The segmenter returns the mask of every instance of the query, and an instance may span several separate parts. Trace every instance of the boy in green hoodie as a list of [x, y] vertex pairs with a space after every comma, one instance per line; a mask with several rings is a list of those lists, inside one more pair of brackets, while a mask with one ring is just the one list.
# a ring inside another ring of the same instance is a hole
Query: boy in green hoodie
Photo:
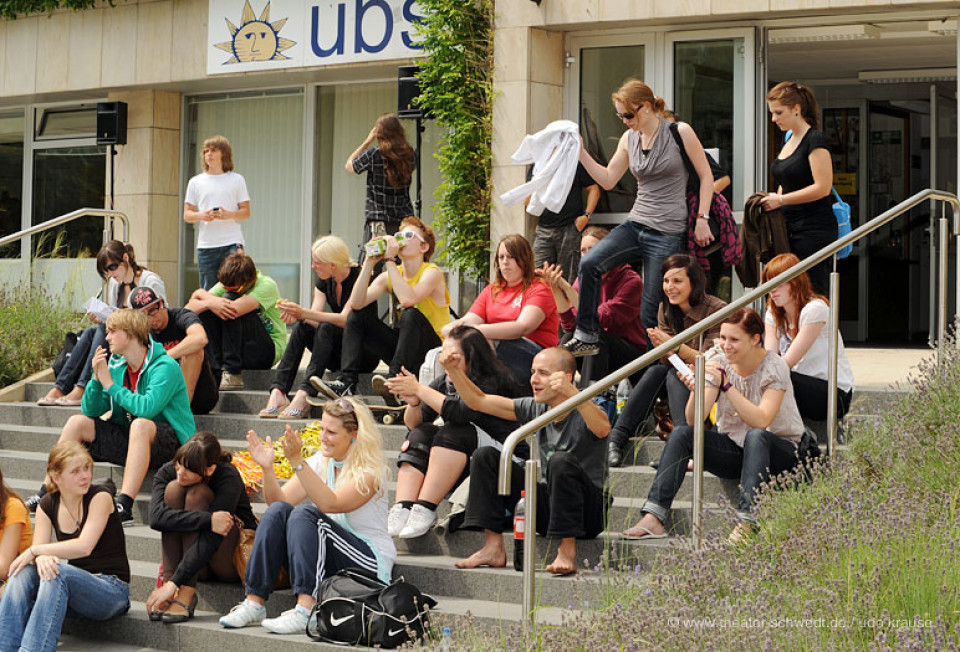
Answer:
[[[82, 401], [82, 414], [71, 416], [64, 427], [59, 440], [80, 441], [88, 447], [94, 459], [124, 465], [123, 482], [117, 500], [117, 510], [123, 525], [133, 524], [133, 498], [138, 493], [148, 468], [156, 468], [173, 459], [175, 451], [193, 435], [196, 429], [182, 373], [176, 361], [167, 355], [162, 345], [151, 339], [148, 319], [140, 310], [122, 309], [113, 313], [106, 322], [107, 338], [112, 354], [98, 346], [93, 361], [93, 378], [89, 382]], [[111, 416], [106, 421], [99, 418], [109, 411]]]

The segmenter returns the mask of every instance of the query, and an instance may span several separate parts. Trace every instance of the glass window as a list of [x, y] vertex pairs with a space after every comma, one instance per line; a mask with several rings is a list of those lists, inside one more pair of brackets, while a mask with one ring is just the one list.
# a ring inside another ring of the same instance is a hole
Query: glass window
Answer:
[[[106, 156], [104, 148], [99, 146], [79, 146], [74, 147], [39, 150], [35, 152], [34, 159], [32, 224], [36, 225], [53, 218], [84, 207], [104, 207], [104, 196], [106, 169]], [[75, 257], [83, 253], [94, 256], [102, 246], [103, 228], [103, 218], [89, 217], [72, 222], [61, 229], [46, 232], [61, 238], [67, 257]], [[39, 236], [34, 236], [34, 251], [43, 255], [52, 251], [54, 243]]]
[[[301, 253], [301, 223], [303, 211], [302, 176], [303, 144], [303, 93], [300, 88], [274, 91], [224, 94], [189, 98], [187, 105], [186, 180], [202, 171], [201, 154], [203, 140], [217, 134], [225, 136], [231, 144], [235, 171], [244, 177], [250, 196], [251, 218], [242, 224], [247, 253], [253, 258], [259, 269], [277, 282], [282, 297], [299, 298], [299, 273]], [[194, 225], [185, 225], [186, 231], [182, 261], [189, 261], [182, 267], [184, 296], [199, 285], [195, 255], [197, 234]]]
[[[22, 196], [24, 157], [24, 113], [16, 113], [0, 114], [0, 237], [8, 235], [21, 230]], [[0, 250], [0, 258], [19, 258], [20, 250], [20, 243], [14, 243]]]
[[[732, 176], [734, 168], [734, 131], [735, 95], [737, 86], [735, 78], [736, 46], [743, 41], [737, 39], [679, 42], [675, 44], [674, 103], [673, 109], [683, 121], [691, 125], [707, 151], [715, 155], [722, 168]], [[733, 188], [738, 183], [733, 183], [723, 192], [733, 207], [742, 205], [742, 198], [737, 198], [740, 203], [734, 203]]]
[[38, 109], [35, 134], [36, 140], [46, 140], [70, 138], [87, 138], [96, 136], [97, 111], [96, 106], [88, 107], [53, 109]]
[[[606, 165], [615, 152], [620, 138], [625, 130], [623, 122], [617, 117], [610, 96], [628, 77], [642, 78], [644, 67], [644, 46], [630, 46], [583, 48], [580, 52], [580, 96], [579, 118], [584, 144], [590, 154], [602, 165]], [[636, 179], [628, 172], [611, 191], [603, 191], [596, 212], [601, 213], [628, 213], [636, 198]]]

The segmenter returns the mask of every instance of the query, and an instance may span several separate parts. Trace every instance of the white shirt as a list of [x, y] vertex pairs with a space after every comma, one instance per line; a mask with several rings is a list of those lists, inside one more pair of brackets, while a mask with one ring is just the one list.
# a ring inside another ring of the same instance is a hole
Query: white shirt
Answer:
[[[229, 210], [238, 210], [240, 203], [250, 201], [245, 179], [239, 174], [233, 171], [215, 175], [204, 172], [192, 178], [188, 184], [184, 202], [196, 206], [200, 212], [218, 207]], [[242, 230], [239, 222], [235, 220], [215, 220], [210, 222], [199, 221], [195, 223], [198, 228], [198, 249], [212, 248], [244, 243]]]
[[514, 205], [530, 195], [527, 211], [531, 215], [540, 216], [545, 208], [558, 213], [566, 201], [576, 175], [580, 148], [579, 126], [575, 123], [566, 119], [553, 122], [536, 134], [526, 136], [518, 149], [511, 157], [514, 162], [520, 164], [534, 163], [532, 177], [529, 181], [501, 195], [500, 200], [507, 206]]
[[[813, 343], [801, 359], [793, 366], [792, 371], [817, 379], [828, 380], [829, 329], [827, 323], [829, 319], [829, 306], [821, 299], [815, 299], [804, 306], [799, 315], [798, 331], [806, 324], [824, 324]], [[844, 347], [842, 337], [838, 332], [838, 363], [837, 367], [838, 387], [845, 392], [854, 389], [854, 379], [851, 366]], [[785, 355], [793, 341], [787, 332], [778, 331], [778, 347], [780, 356]], [[776, 325], [772, 313], [768, 310], [765, 316], [765, 324]]]

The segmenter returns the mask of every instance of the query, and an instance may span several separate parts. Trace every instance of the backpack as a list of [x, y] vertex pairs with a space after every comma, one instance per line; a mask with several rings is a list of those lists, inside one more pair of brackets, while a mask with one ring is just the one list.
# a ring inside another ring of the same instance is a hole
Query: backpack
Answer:
[[305, 633], [315, 641], [375, 647], [394, 648], [410, 640], [421, 638], [424, 634], [429, 610], [438, 605], [435, 600], [401, 578], [388, 585], [382, 582], [375, 573], [359, 568], [347, 568], [324, 580], [318, 589], [318, 600], [311, 614], [311, 620], [315, 614], [317, 631], [312, 633], [309, 622]]

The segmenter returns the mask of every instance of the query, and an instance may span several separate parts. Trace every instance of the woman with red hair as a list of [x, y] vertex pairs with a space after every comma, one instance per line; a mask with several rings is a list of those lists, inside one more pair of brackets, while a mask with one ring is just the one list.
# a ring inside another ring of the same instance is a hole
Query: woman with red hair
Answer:
[[[829, 314], [828, 299], [814, 291], [809, 275], [805, 272], [775, 289], [768, 295], [764, 339], [765, 349], [779, 354], [789, 366], [798, 407], [802, 416], [815, 421], [823, 421], [827, 419], [829, 329], [827, 325]], [[837, 417], [842, 418], [848, 410], [852, 399], [854, 380], [852, 370], [841, 337], [838, 332], [838, 356]], [[762, 279], [764, 283], [798, 264], [800, 259], [792, 253], [775, 256], [763, 269]]]

